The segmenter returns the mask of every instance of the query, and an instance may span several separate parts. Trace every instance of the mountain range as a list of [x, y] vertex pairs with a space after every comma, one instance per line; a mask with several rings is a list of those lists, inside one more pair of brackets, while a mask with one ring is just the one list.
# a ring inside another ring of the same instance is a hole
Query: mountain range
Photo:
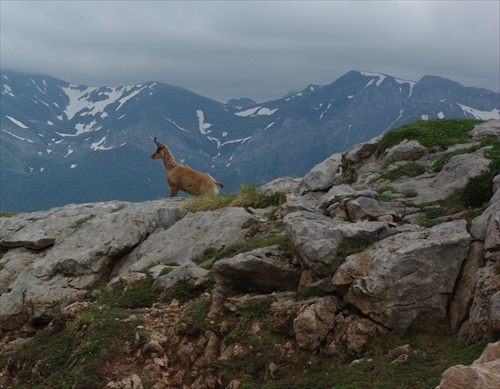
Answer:
[[4, 211], [35, 211], [66, 204], [114, 200], [137, 201], [153, 200], [170, 195], [165, 179], [165, 171], [162, 163], [149, 159], [155, 148], [152, 138], [156, 137], [170, 148], [177, 162], [209, 174], [225, 184], [225, 192], [235, 191], [242, 183], [262, 184], [281, 176], [301, 177], [314, 166], [329, 156], [395, 128], [414, 121], [438, 118], [498, 118], [500, 114], [500, 94], [484, 89], [463, 86], [456, 82], [437, 76], [425, 76], [418, 82], [401, 80], [388, 75], [361, 71], [350, 71], [329, 85], [310, 85], [300, 92], [288, 94], [281, 99], [259, 103], [246, 98], [232, 99], [225, 104], [199, 95], [180, 87], [154, 81], [132, 86], [88, 86], [72, 84], [50, 76], [1, 70], [1, 167], [0, 209]]

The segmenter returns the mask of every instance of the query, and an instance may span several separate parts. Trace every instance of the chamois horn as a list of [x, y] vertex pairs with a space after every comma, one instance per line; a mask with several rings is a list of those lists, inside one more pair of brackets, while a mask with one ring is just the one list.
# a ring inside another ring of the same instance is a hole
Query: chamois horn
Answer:
[[157, 139], [157, 137], [154, 137], [154, 141], [157, 145], [158, 146], [162, 146], [162, 145]]

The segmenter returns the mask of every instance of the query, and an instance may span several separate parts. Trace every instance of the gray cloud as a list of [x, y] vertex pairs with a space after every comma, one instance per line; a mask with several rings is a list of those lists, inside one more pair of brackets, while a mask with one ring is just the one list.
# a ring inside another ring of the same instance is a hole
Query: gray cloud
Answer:
[[1, 1], [1, 68], [48, 74], [72, 83], [91, 85], [130, 85], [154, 80], [184, 87], [202, 95], [224, 102], [233, 97], [249, 97], [257, 101], [265, 101], [281, 97], [290, 91], [302, 89], [311, 83], [328, 84], [352, 69], [375, 71], [417, 82], [425, 74], [439, 75], [469, 86], [482, 87], [499, 92], [500, 88], [500, 23], [499, 19], [500, 3], [496, 1], [258, 1], [235, 2], [189, 1]]

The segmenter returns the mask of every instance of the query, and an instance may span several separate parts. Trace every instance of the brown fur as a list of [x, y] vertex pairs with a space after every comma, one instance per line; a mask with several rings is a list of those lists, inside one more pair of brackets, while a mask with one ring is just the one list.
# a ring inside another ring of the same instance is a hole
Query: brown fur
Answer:
[[223, 184], [217, 181], [209, 175], [198, 172], [187, 166], [177, 164], [168, 147], [162, 144], [155, 137], [154, 140], [157, 145], [157, 150], [151, 156], [152, 159], [162, 159], [167, 172], [166, 175], [166, 179], [171, 191], [171, 197], [176, 197], [179, 190], [181, 190], [190, 195], [199, 196], [209, 194], [218, 194], [219, 190], [218, 187], [223, 188]]

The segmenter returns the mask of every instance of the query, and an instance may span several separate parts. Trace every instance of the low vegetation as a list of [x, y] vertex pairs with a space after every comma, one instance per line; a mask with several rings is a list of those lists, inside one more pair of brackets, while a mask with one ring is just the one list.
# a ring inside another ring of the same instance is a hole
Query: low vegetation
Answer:
[[94, 218], [96, 216], [94, 215], [90, 215], [88, 216], [83, 218], [76, 221], [70, 228], [77, 228], [81, 226], [88, 221]]
[[473, 129], [475, 125], [482, 123], [485, 121], [472, 119], [437, 119], [435, 120], [419, 120], [392, 130], [386, 133], [381, 140], [378, 146], [377, 155], [381, 156], [386, 149], [398, 144], [404, 140], [416, 140], [422, 145], [428, 148], [439, 147], [445, 147], [457, 144], [461, 144], [469, 142], [469, 131]]
[[196, 197], [186, 201], [185, 206], [188, 211], [194, 212], [211, 211], [226, 207], [241, 207], [246, 208], [250, 207], [257, 208], [265, 208], [271, 206], [281, 206], [285, 201], [285, 194], [279, 193], [269, 195], [264, 194], [257, 186], [246, 184], [248, 185], [242, 185], [237, 193], [233, 194], [219, 195], [209, 195]]

